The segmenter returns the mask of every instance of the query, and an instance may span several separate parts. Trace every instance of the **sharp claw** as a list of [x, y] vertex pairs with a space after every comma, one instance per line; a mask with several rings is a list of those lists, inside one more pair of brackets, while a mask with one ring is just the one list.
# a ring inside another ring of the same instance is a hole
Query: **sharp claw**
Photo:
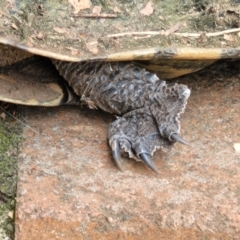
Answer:
[[175, 133], [171, 135], [170, 138], [172, 140], [176, 141], [185, 145], [191, 146], [190, 145], [186, 140], [185, 140], [177, 134]]
[[140, 153], [142, 154], [139, 154], [139, 156], [146, 165], [152, 170], [156, 173], [159, 174], [159, 172], [157, 168], [153, 163], [151, 158], [148, 154], [144, 153]]
[[121, 162], [121, 156], [119, 144], [117, 141], [114, 141], [112, 145], [112, 155], [115, 162], [118, 168], [122, 171], [123, 171], [122, 165]]

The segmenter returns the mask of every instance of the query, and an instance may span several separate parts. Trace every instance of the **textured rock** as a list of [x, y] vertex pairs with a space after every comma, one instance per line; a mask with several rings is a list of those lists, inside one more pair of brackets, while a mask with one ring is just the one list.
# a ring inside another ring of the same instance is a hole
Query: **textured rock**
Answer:
[[181, 122], [182, 127], [181, 135], [192, 143], [192, 147], [188, 147], [178, 144], [169, 152], [157, 151], [153, 159], [160, 172], [160, 176], [154, 173], [142, 164], [133, 160], [123, 159], [124, 172], [120, 172], [113, 163], [107, 141], [107, 132], [108, 124], [115, 118], [103, 112], [85, 109], [80, 107], [38, 108], [27, 108], [28, 123], [38, 134], [26, 127], [24, 134], [26, 140], [23, 145], [19, 165], [19, 175], [16, 218], [16, 240], [53, 239], [174, 239], [239, 239], [240, 233], [240, 199], [239, 192], [240, 170], [240, 155], [232, 147], [240, 140], [240, 126], [239, 121], [240, 107], [240, 85], [239, 80], [235, 77], [224, 79], [213, 74], [207, 76], [198, 74], [183, 78], [181, 82], [190, 86], [192, 93], [188, 105]]

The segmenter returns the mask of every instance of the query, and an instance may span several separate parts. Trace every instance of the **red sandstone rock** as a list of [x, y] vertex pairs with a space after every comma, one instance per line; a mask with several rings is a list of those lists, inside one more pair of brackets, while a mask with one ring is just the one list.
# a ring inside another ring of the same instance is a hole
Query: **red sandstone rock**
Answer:
[[216, 84], [208, 88], [204, 81], [199, 84], [196, 79], [194, 83], [187, 83], [193, 89], [188, 106], [182, 120], [182, 136], [193, 144], [191, 148], [178, 144], [169, 152], [156, 151], [153, 160], [160, 171], [160, 175], [155, 174], [141, 163], [126, 159], [123, 160], [124, 172], [119, 171], [113, 163], [107, 141], [107, 132], [108, 124], [115, 118], [105, 113], [79, 107], [39, 108], [27, 108], [28, 124], [41, 134], [39, 135], [26, 128], [23, 135], [27, 140], [23, 143], [21, 156], [19, 162], [19, 174], [16, 219], [16, 240], [59, 239], [63, 240], [96, 239], [126, 239], [130, 240], [161, 239], [175, 240], [182, 239], [239, 239], [240, 235], [240, 156], [233, 148], [233, 144], [240, 140], [240, 129], [239, 116], [240, 112], [239, 101], [240, 84], [234, 80], [228, 87]]

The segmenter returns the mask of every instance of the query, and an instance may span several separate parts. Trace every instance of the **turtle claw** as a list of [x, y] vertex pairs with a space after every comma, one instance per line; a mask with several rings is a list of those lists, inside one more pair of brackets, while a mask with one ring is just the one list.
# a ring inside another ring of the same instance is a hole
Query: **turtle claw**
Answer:
[[114, 161], [119, 169], [122, 171], [123, 171], [122, 165], [121, 162], [121, 155], [119, 143], [118, 141], [113, 141], [112, 144], [111, 149], [112, 147], [112, 154]]
[[190, 144], [176, 133], [175, 133], [171, 135], [170, 138], [171, 140], [176, 141], [185, 145], [191, 146], [190, 145]]
[[159, 174], [159, 172], [157, 168], [153, 163], [151, 158], [148, 154], [144, 153], [140, 153], [142, 154], [139, 154], [139, 156], [144, 163], [152, 170], [156, 173]]
[[126, 117], [121, 117], [116, 120], [110, 124], [109, 129], [109, 134], [108, 136], [109, 140], [109, 144], [111, 148], [113, 157], [115, 162], [118, 167], [122, 170], [121, 157], [120, 150], [128, 154], [130, 158], [133, 158], [137, 160], [140, 160], [146, 165], [154, 172], [159, 174], [158, 169], [152, 161], [151, 156], [158, 148], [167, 149], [171, 148], [173, 144], [166, 138], [164, 138], [159, 134], [157, 126], [153, 117], [144, 112], [135, 112], [135, 115]]

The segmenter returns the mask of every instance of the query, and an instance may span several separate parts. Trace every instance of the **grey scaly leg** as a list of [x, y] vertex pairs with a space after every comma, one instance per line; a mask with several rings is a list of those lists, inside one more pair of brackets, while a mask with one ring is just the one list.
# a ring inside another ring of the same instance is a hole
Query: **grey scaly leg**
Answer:
[[144, 69], [138, 67], [131, 63], [124, 62], [116, 63], [93, 62], [73, 63], [69, 63], [53, 60], [53, 62], [60, 73], [67, 81], [77, 95], [81, 96], [81, 100], [85, 102], [92, 108], [100, 108], [106, 111], [118, 115], [117, 120], [110, 124], [108, 137], [114, 160], [119, 168], [122, 169], [121, 160], [121, 151], [127, 152], [131, 158], [142, 161], [155, 172], [159, 172], [150, 158], [158, 148], [167, 148], [177, 141], [184, 144], [189, 144], [179, 136], [180, 130], [180, 124], [179, 119], [186, 106], [187, 100], [190, 95], [190, 91], [185, 85], [177, 84], [168, 84], [164, 81], [160, 80], [155, 74], [150, 73]]

